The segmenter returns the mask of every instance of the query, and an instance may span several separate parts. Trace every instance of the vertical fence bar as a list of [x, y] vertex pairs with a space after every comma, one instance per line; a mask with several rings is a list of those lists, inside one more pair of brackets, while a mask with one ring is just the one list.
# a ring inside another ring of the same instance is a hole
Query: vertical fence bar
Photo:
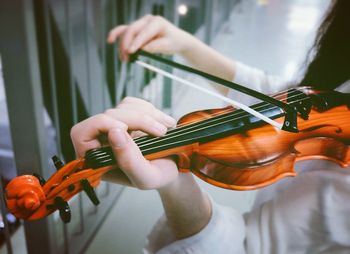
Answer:
[[[119, 65], [118, 62], [118, 57], [119, 57], [117, 44], [115, 43], [113, 43], [113, 52], [112, 50], [113, 58], [113, 68], [114, 72], [113, 73], [114, 77], [113, 82], [114, 80], [114, 89], [111, 91], [114, 91], [114, 95], [113, 96], [116, 103], [117, 101], [117, 94], [116, 90], [117, 86], [117, 78]], [[114, 28], [117, 24], [117, 16], [116, 12], [117, 12], [116, 0], [111, 0], [111, 10], [112, 8], [111, 14], [111, 18], [112, 28]], [[110, 193], [110, 188], [111, 190], [110, 184], [107, 184], [107, 190], [106, 194], [109, 195]], [[109, 91], [107, 88], [107, 92]], [[113, 104], [113, 100], [112, 98], [112, 102]]]
[[[68, 59], [69, 72], [68, 72], [70, 76], [69, 80], [69, 84], [71, 89], [72, 102], [73, 120], [75, 124], [77, 121], [77, 116], [76, 97], [76, 93], [74, 81], [74, 74], [72, 70], [73, 65], [71, 61], [71, 36], [70, 32], [71, 26], [70, 22], [69, 5], [68, 0], [64, 0], [64, 13], [66, 22], [65, 24], [66, 38], [66, 43], [68, 51]], [[69, 252], [69, 241], [67, 225], [64, 224], [63, 226], [64, 248], [64, 252], [67, 253]], [[57, 130], [55, 131], [59, 131], [59, 126]]]
[[116, 85], [116, 104], [120, 103], [119, 102], [122, 98], [123, 92], [127, 82], [127, 69], [128, 71], [127, 65], [124, 61], [123, 63], [121, 63], [120, 77], [118, 83]]
[[[0, 201], [0, 205], [2, 218], [4, 225], [4, 232], [5, 240], [6, 244], [7, 254], [12, 254], [13, 252], [10, 235], [9, 228], [9, 224], [7, 220], [6, 214], [7, 212], [5, 207], [6, 207], [3, 194], [3, 189], [2, 178], [1, 176], [0, 183], [0, 195], [1, 193]], [[1, 62], [0, 64], [1, 66]]]
[[214, 5], [214, 0], [206, 0], [205, 3], [205, 11], [204, 9], [205, 15], [205, 42], [208, 44], [210, 44], [212, 40], [213, 22], [213, 13], [211, 13], [215, 10], [213, 9]]
[[[64, 0], [64, 9], [66, 21], [65, 24], [65, 30], [66, 34], [65, 35], [66, 39], [67, 51], [69, 70], [69, 85], [72, 98], [72, 112], [73, 122], [75, 125], [78, 121], [77, 97], [77, 93], [75, 81], [75, 64], [72, 57], [72, 51], [73, 53], [72, 46], [73, 48], [72, 31], [71, 16], [70, 9], [69, 0]], [[84, 219], [82, 199], [82, 195], [78, 193], [79, 211], [79, 224], [80, 228], [77, 230], [76, 234], [82, 234], [84, 231]], [[66, 244], [68, 241], [68, 234], [66, 226], [64, 232], [64, 236]]]
[[84, 12], [84, 29], [85, 45], [86, 65], [86, 74], [88, 93], [88, 115], [92, 115], [92, 105], [93, 101], [92, 100], [91, 83], [90, 78], [91, 80], [90, 73], [90, 54], [89, 49], [90, 51], [89, 24], [89, 7], [88, 0], [84, 0], [83, 2], [84, 4], [83, 8]]
[[47, 53], [48, 63], [49, 67], [48, 68], [48, 72], [52, 101], [53, 116], [53, 120], [56, 134], [57, 150], [60, 158], [62, 156], [61, 149], [60, 126], [58, 111], [57, 92], [57, 86], [55, 76], [54, 63], [54, 59], [52, 45], [52, 37], [50, 17], [49, 10], [49, 2], [44, 0], [43, 2], [42, 0], [44, 16], [44, 22], [46, 39]]
[[[89, 16], [89, 4], [90, 4], [89, 0], [85, 0], [83, 1], [84, 5], [83, 7], [84, 13], [84, 29], [85, 45], [86, 65], [86, 77], [87, 81], [88, 97], [88, 108], [87, 106], [88, 112], [88, 116], [90, 116], [94, 114], [93, 99], [91, 78], [91, 74], [90, 69], [91, 71], [90, 56], [90, 46]], [[98, 209], [98, 207], [93, 205], [93, 209], [91, 214], [96, 214]]]
[[[132, 96], [136, 96], [137, 94], [137, 85], [135, 77], [136, 73], [136, 71], [133, 64], [129, 64], [128, 62], [127, 67], [128, 65], [128, 70], [126, 76], [126, 90], [128, 95]], [[128, 24], [131, 23], [135, 20], [136, 16], [136, 2], [135, 0], [132, 0], [128, 1]]]
[[[116, 43], [113, 43], [113, 59], [114, 77], [114, 99], [116, 103], [118, 98], [117, 93], [117, 88], [118, 78], [117, 78], [119, 66], [118, 61], [119, 54], [118, 53], [118, 48]], [[112, 11], [111, 13], [112, 27], [115, 27], [117, 24], [117, 9], [116, 0], [111, 0], [111, 5]]]
[[[121, 62], [121, 68], [119, 73], [120, 75], [118, 83], [116, 85], [116, 105], [122, 98], [122, 96], [125, 88], [127, 84], [128, 74], [128, 64], [124, 62]], [[125, 24], [129, 23], [130, 18], [128, 10], [129, 10], [128, 5], [129, 2], [122, 0], [123, 2], [122, 9], [123, 7], [123, 20], [122, 20]], [[117, 6], [120, 7], [120, 6], [121, 5]]]
[[75, 73], [74, 63], [72, 57], [72, 48], [73, 44], [72, 37], [72, 31], [71, 18], [69, 4], [69, 0], [65, 0], [64, 3], [65, 12], [66, 18], [66, 26], [65, 30], [66, 32], [66, 43], [68, 52], [67, 53], [69, 61], [68, 62], [69, 66], [70, 74], [69, 84], [72, 98], [72, 102], [73, 122], [74, 124], [78, 122], [78, 118], [77, 99], [77, 94], [74, 75]]
[[[35, 23], [34, 16], [33, 0], [21, 0], [16, 1], [8, 0], [4, 0], [0, 2], [0, 34], [4, 35], [0, 41], [0, 51], [2, 55], [4, 80], [8, 107], [10, 125], [17, 170], [19, 174], [26, 174], [34, 172], [43, 175], [48, 165], [46, 149], [46, 140], [43, 134], [45, 131], [43, 116], [43, 100], [41, 90], [41, 85]], [[36, 253], [53, 253], [51, 242], [52, 240], [52, 233], [49, 219], [45, 219], [38, 221], [24, 223], [27, 248], [29, 254]]]
[[[173, 83], [171, 79], [164, 79], [162, 99], [162, 107], [167, 113], [171, 114], [172, 106], [172, 83]], [[177, 11], [178, 1], [179, 0], [170, 0], [172, 1], [168, 1], [168, 6], [166, 6], [165, 13], [166, 18], [170, 20], [173, 24], [177, 26], [179, 23], [179, 19]], [[165, 70], [169, 72], [172, 72], [172, 68], [169, 66], [165, 66]], [[171, 56], [168, 58], [170, 59], [173, 57]]]
[[[62, 158], [61, 143], [61, 138], [60, 127], [58, 107], [57, 94], [57, 87], [55, 74], [54, 63], [53, 45], [52, 38], [51, 24], [50, 13], [50, 8], [49, 1], [42, 1], [43, 7], [44, 20], [46, 45], [47, 49], [48, 69], [49, 82], [51, 93], [53, 116], [53, 121], [55, 129], [57, 146], [57, 150], [60, 158]], [[65, 253], [68, 249], [68, 239], [66, 225], [63, 225], [64, 249]]]
[[[100, 20], [98, 24], [99, 24], [100, 36], [100, 42], [96, 44], [101, 47], [97, 49], [100, 53], [100, 57], [99, 59], [101, 63], [101, 84], [102, 94], [101, 92], [102, 97], [101, 104], [98, 111], [102, 112], [106, 109], [107, 105], [106, 104], [107, 100], [106, 99], [106, 90], [108, 93], [108, 89], [106, 80], [106, 57], [105, 59], [106, 51], [106, 32], [105, 34], [106, 25], [105, 18], [106, 20], [105, 13], [105, 7], [106, 1], [104, 0], [100, 0], [99, 5], [99, 14], [98, 16]], [[101, 188], [105, 187], [105, 192], [102, 197], [104, 197], [109, 194], [108, 193], [108, 183], [102, 182], [101, 182], [100, 186], [97, 190], [98, 192]]]
[[102, 76], [101, 85], [103, 90], [102, 95], [102, 102], [101, 111], [105, 110], [106, 106], [106, 95], [105, 90], [109, 91], [108, 90], [108, 88], [106, 85], [106, 60], [105, 56], [106, 52], [106, 35], [105, 31], [106, 27], [105, 16], [105, 2], [106, 1], [102, 0], [100, 2], [100, 11], [99, 15], [100, 19], [100, 23], [101, 43], [101, 65], [102, 73], [101, 78]]

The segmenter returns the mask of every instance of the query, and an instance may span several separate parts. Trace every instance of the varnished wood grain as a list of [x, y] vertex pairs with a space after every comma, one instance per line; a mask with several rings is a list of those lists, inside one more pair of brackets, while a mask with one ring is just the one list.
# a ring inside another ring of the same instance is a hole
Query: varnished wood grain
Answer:
[[[299, 133], [286, 132], [267, 125], [206, 143], [198, 145], [191, 158], [192, 163], [190, 170], [199, 177], [208, 182], [223, 188], [239, 190], [247, 190], [259, 188], [273, 183], [282, 178], [288, 176], [295, 176], [294, 165], [297, 161], [309, 159], [320, 159], [329, 160], [339, 164], [342, 168], [348, 166], [350, 162], [350, 112], [348, 107], [344, 105], [329, 110], [321, 113], [314, 110], [311, 111], [308, 120], [304, 120], [298, 116], [298, 121]], [[193, 113], [183, 118], [183, 120], [190, 121], [206, 118], [205, 113], [212, 113], [208, 111], [202, 111], [199, 113]], [[276, 120], [282, 122], [283, 118]]]

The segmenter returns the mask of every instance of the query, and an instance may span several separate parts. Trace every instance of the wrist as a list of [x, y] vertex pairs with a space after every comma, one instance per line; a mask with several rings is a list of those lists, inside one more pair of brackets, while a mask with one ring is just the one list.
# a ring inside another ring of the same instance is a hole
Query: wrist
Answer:
[[193, 235], [201, 231], [208, 223], [211, 217], [211, 203], [208, 195], [201, 190], [191, 173], [180, 173], [177, 179], [169, 184], [157, 190], [161, 198], [168, 224], [177, 239], [182, 239]]
[[184, 180], [183, 181], [183, 177], [180, 172], [178, 176], [174, 181], [173, 181], [157, 189], [158, 194], [159, 192], [160, 197], [173, 196], [173, 195], [175, 196], [181, 189], [182, 183]]
[[203, 48], [203, 44], [205, 44], [193, 35], [185, 31], [181, 30], [181, 31], [183, 34], [183, 38], [182, 42], [185, 44], [183, 44], [179, 53], [182, 57], [190, 61], [191, 61], [196, 58], [196, 54], [200, 53], [200, 51], [199, 49]]

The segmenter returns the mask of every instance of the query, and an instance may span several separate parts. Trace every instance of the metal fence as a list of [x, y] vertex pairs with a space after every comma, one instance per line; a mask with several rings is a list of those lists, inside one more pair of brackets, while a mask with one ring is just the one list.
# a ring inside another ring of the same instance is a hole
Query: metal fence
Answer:
[[[134, 0], [72, 0], [1, 0], [0, 5], [0, 51], [3, 67], [11, 134], [17, 172], [19, 175], [37, 173], [47, 179], [55, 170], [49, 159], [52, 155], [57, 154], [66, 161], [74, 159], [75, 155], [69, 136], [70, 128], [79, 121], [115, 105], [126, 95], [144, 97], [165, 110], [171, 110], [171, 82], [166, 80], [161, 84], [149, 87], [146, 95], [145, 88], [155, 75], [130, 64], [119, 62], [117, 45], [106, 45], [106, 35], [111, 28], [122, 23], [128, 23], [148, 13], [162, 15], [176, 24], [192, 32], [196, 32], [201, 26], [206, 30], [202, 39], [210, 42], [216, 27], [226, 19], [234, 1], [220, 1], [208, 0], [186, 1], [193, 15], [181, 17], [176, 10], [180, 2], [176, 0], [167, 1], [155, 0], [150, 1]], [[57, 214], [42, 220], [24, 223], [27, 253], [82, 253], [100, 226], [108, 211], [115, 203], [122, 190], [120, 186], [104, 183], [96, 190], [102, 203], [97, 207], [93, 206], [86, 196], [80, 194], [70, 202], [72, 209], [72, 223], [65, 225], [61, 222]], [[11, 241], [5, 224], [5, 233], [8, 253], [12, 253]], [[2, 202], [1, 206], [4, 217], [6, 211]], [[215, 17], [215, 13], [222, 14]]]

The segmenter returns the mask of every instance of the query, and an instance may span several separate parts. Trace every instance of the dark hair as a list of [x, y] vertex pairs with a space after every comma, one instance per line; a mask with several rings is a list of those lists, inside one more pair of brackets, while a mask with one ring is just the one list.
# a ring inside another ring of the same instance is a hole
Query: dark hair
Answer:
[[308, 66], [304, 77], [300, 83], [300, 85], [304, 85], [311, 86], [317, 89], [324, 90], [334, 89], [350, 79], [350, 0], [337, 0], [332, 3], [332, 7], [326, 16], [318, 30], [317, 35], [312, 50], [311, 49], [308, 56], [309, 60], [314, 52], [313, 58]]

